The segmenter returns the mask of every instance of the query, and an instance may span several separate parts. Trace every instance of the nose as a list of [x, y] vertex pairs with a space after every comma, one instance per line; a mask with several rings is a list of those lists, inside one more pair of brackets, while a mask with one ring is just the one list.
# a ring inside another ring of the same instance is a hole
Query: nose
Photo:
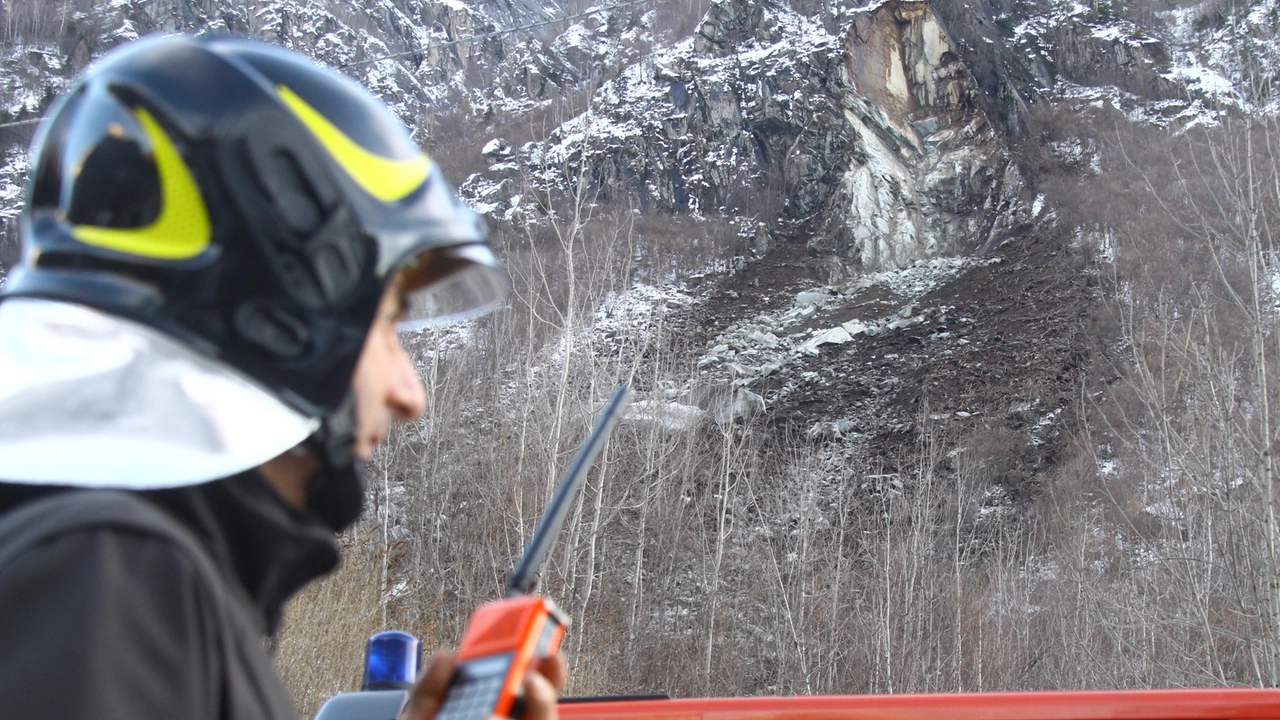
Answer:
[[415, 420], [425, 412], [427, 400], [424, 386], [418, 375], [415, 367], [397, 338], [394, 342], [392, 368], [391, 366], [386, 402], [388, 408], [397, 420]]

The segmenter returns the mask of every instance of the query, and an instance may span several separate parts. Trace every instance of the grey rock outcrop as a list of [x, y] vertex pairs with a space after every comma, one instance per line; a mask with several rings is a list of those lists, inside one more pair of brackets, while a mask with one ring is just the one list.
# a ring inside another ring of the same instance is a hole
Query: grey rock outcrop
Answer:
[[[559, 128], [546, 143], [533, 143], [521, 151], [529, 165], [543, 168], [542, 182], [550, 185], [582, 168], [602, 197], [637, 197], [641, 205], [674, 212], [724, 213], [753, 219], [768, 229], [751, 243], [757, 254], [767, 249], [771, 236], [808, 243], [811, 253], [834, 260], [825, 264], [832, 281], [863, 272], [903, 266], [918, 258], [967, 252], [984, 243], [1002, 214], [1010, 211], [1023, 187], [1002, 140], [983, 111], [978, 87], [928, 3], [893, 1], [854, 13], [819, 2], [809, 15], [776, 0], [717, 0], [692, 39], [631, 68], [599, 91], [594, 109]], [[465, 189], [482, 196], [484, 179], [476, 177]]]
[[1031, 106], [1039, 100], [1053, 96], [1060, 82], [1089, 86], [1106, 85], [1151, 101], [1180, 95], [1186, 90], [1167, 78], [1170, 51], [1165, 41], [1154, 34], [1158, 27], [1141, 27], [1114, 12], [1112, 3], [1078, 3], [1055, 0], [976, 0], [964, 3], [933, 2], [931, 7], [952, 36], [956, 52], [972, 71], [979, 84], [983, 106], [996, 125], [1014, 136], [1025, 134]]
[[1008, 211], [1022, 188], [1020, 178], [1002, 141], [983, 112], [977, 84], [956, 52], [952, 41], [928, 3], [892, 2], [854, 16], [844, 37], [843, 66], [850, 90], [841, 97], [847, 121], [856, 130], [865, 161], [848, 164], [826, 224], [811, 246], [857, 261], [868, 270], [901, 267], [918, 258], [967, 252], [986, 240], [1000, 213]]

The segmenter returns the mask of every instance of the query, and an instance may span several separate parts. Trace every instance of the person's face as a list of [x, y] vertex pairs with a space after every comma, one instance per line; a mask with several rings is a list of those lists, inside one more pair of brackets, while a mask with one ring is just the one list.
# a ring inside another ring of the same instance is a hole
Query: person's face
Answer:
[[[356, 419], [356, 430], [353, 450], [362, 460], [369, 461], [374, 448], [386, 439], [392, 420], [416, 420], [426, 409], [425, 390], [412, 363], [399, 342], [396, 323], [402, 312], [402, 295], [399, 282], [392, 282], [384, 294], [355, 369], [352, 382]], [[308, 485], [319, 464], [313, 455], [287, 452], [258, 467], [268, 484], [287, 502], [298, 508], [305, 506]]]
[[412, 420], [420, 417], [425, 410], [427, 401], [424, 387], [413, 364], [400, 344], [396, 324], [404, 310], [399, 282], [392, 282], [385, 292], [358, 361], [353, 377], [352, 386], [357, 424], [353, 450], [357, 456], [366, 461], [370, 460], [374, 448], [385, 440], [392, 420]]

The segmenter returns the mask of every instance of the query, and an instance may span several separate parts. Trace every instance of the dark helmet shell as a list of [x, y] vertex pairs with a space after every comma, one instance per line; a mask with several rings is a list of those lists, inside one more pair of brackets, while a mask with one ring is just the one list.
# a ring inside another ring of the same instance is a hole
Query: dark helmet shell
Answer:
[[323, 418], [342, 406], [354, 367], [383, 291], [397, 269], [434, 263], [471, 278], [466, 306], [447, 306], [455, 314], [499, 302], [505, 285], [484, 242], [487, 233], [480, 219], [460, 202], [433, 162], [418, 149], [394, 115], [355, 81], [280, 48], [244, 39], [173, 36], [133, 43], [104, 57], [50, 112], [33, 143], [29, 202], [20, 222], [25, 252], [4, 288], [4, 297], [38, 297], [82, 304], [152, 326], [245, 373], [306, 415]]

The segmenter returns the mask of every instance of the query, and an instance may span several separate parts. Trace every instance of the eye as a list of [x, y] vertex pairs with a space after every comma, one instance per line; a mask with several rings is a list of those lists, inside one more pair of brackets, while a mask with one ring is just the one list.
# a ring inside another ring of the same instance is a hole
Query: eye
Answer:
[[393, 313], [393, 320], [397, 322], [404, 321], [407, 317], [409, 304], [407, 295], [403, 290], [397, 289], [394, 295]]
[[405, 319], [408, 306], [406, 296], [404, 292], [397, 288], [385, 295], [379, 311], [379, 320], [392, 324], [397, 324]]

